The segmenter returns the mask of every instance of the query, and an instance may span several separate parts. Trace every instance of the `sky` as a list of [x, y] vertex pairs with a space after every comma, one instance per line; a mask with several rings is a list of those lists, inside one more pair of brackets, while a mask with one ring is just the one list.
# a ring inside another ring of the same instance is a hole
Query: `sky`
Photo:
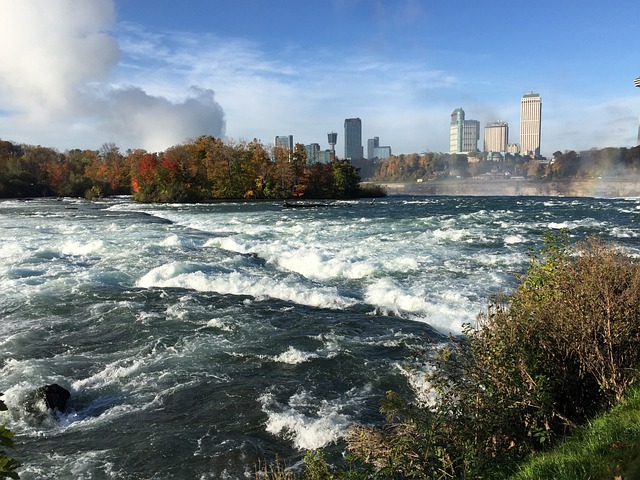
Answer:
[[271, 145], [276, 135], [294, 135], [294, 143], [327, 145], [327, 132], [338, 132], [337, 156], [343, 155], [344, 118], [360, 117], [364, 144], [375, 136], [395, 154], [448, 151], [450, 113], [463, 107], [467, 118], [481, 121], [481, 130], [487, 122], [501, 120], [509, 123], [509, 143], [519, 143], [520, 98], [527, 92], [538, 92], [542, 99], [542, 154], [550, 157], [554, 151], [636, 146], [640, 109], [640, 88], [633, 87], [633, 80], [640, 75], [640, 2], [629, 0], [537, 0], [446, 1], [429, 0], [0, 0], [0, 139], [67, 150], [73, 148], [99, 149], [104, 143], [115, 143], [122, 151], [131, 148], [159, 151], [205, 134], [234, 141], [258, 140]]

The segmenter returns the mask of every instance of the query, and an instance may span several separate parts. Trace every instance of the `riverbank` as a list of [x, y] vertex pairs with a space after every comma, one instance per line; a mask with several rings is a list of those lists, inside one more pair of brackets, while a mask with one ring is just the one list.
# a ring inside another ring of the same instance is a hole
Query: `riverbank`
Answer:
[[640, 197], [640, 178], [634, 177], [620, 179], [614, 179], [558, 180], [550, 181], [527, 179], [456, 179], [438, 180], [419, 182], [375, 182], [387, 190], [388, 195], [424, 195], [447, 196], [553, 196], [609, 198], [624, 197]]

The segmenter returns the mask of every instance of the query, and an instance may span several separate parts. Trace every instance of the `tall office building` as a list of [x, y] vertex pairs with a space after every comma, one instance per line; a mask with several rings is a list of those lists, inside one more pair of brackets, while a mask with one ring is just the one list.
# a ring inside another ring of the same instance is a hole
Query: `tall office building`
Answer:
[[458, 108], [451, 114], [450, 131], [450, 153], [457, 153], [462, 152], [462, 134], [464, 123], [465, 117], [465, 113], [462, 108]]
[[465, 120], [463, 125], [462, 140], [462, 152], [467, 153], [474, 152], [478, 151], [478, 141], [480, 137], [480, 122], [476, 120]]
[[488, 152], [507, 152], [508, 144], [508, 125], [506, 122], [498, 121], [496, 122], [491, 122], [486, 125], [484, 129], [484, 146], [483, 151]]
[[374, 152], [375, 148], [379, 147], [379, 137], [375, 137], [371, 139], [368, 139], [367, 144], [367, 159], [372, 160], [376, 157], [375, 156]]
[[536, 93], [531, 92], [522, 96], [521, 103], [520, 134], [520, 149], [522, 154], [526, 156], [540, 156], [541, 124], [541, 113], [542, 105], [540, 95]]
[[317, 143], [313, 143], [304, 146], [307, 157], [307, 163], [315, 163], [319, 162], [320, 154], [320, 145]]
[[352, 160], [364, 158], [362, 140], [362, 126], [360, 118], [350, 118], [345, 119], [344, 126], [345, 134], [344, 155], [345, 159], [352, 159]]
[[391, 155], [391, 147], [389, 146], [378, 146], [374, 148], [373, 157], [374, 158], [376, 158], [380, 160], [384, 160], [388, 159]]
[[450, 131], [450, 153], [467, 153], [477, 151], [477, 143], [479, 139], [480, 123], [476, 120], [465, 120], [465, 113], [462, 108], [458, 108], [451, 114]]
[[293, 152], [294, 148], [293, 139], [293, 135], [290, 135], [286, 136], [276, 136], [274, 140], [274, 146], [279, 147], [286, 149], [287, 149], [291, 152]]

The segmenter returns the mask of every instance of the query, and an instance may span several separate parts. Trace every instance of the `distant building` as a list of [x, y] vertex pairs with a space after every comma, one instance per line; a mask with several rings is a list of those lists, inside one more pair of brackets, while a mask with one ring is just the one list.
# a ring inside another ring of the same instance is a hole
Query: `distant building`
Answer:
[[466, 153], [478, 151], [477, 144], [479, 139], [480, 123], [476, 120], [465, 120], [465, 113], [462, 108], [458, 108], [451, 114], [450, 131], [450, 153]]
[[513, 154], [513, 155], [521, 153], [520, 152], [520, 148], [519, 144], [515, 143], [510, 143], [512, 144], [508, 144], [507, 149], [507, 153]]
[[373, 151], [373, 155], [372, 159], [386, 160], [387, 159], [391, 156], [391, 147], [389, 146], [376, 146]]
[[478, 141], [480, 137], [480, 125], [479, 121], [475, 120], [465, 120], [463, 125], [462, 142], [462, 153], [469, 153], [478, 151]]
[[317, 143], [314, 143], [304, 146], [307, 158], [307, 163], [314, 163], [319, 162], [320, 150], [320, 145]]
[[507, 152], [508, 142], [508, 125], [506, 122], [498, 121], [485, 124], [484, 133], [484, 143], [483, 152], [498, 152], [503, 153]]
[[331, 133], [328, 133], [328, 142], [330, 146], [330, 150], [333, 152], [335, 152], [335, 146], [337, 142], [337, 133], [333, 132], [329, 132]]
[[464, 123], [465, 115], [463, 108], [458, 108], [451, 114], [450, 129], [450, 153], [457, 153], [462, 152], [462, 132]]
[[375, 137], [367, 140], [367, 159], [372, 160], [375, 158], [374, 149], [378, 147], [379, 147], [379, 137]]
[[360, 159], [364, 158], [362, 140], [362, 124], [360, 118], [347, 118], [344, 123], [345, 138], [344, 142], [344, 153], [345, 159]]
[[274, 145], [275, 147], [279, 147], [287, 149], [291, 152], [293, 152], [294, 148], [293, 139], [293, 135], [290, 135], [286, 136], [276, 136], [274, 140]]
[[523, 155], [533, 156], [540, 157], [541, 128], [541, 114], [542, 104], [540, 94], [531, 92], [522, 96], [521, 103], [520, 134], [520, 150]]
[[335, 160], [335, 151], [330, 149], [326, 149], [328, 150], [320, 151], [318, 153], [318, 162], [326, 164], [328, 164]]

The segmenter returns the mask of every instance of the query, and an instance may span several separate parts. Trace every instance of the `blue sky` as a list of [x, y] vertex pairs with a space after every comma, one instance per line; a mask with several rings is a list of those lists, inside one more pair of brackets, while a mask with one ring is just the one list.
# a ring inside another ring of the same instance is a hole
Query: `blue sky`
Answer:
[[342, 154], [343, 121], [350, 116], [363, 119], [363, 140], [376, 136], [396, 153], [448, 150], [448, 119], [454, 108], [463, 107], [469, 120], [509, 122], [511, 142], [519, 142], [519, 107], [521, 95], [530, 91], [539, 92], [543, 101], [542, 154], [549, 155], [556, 150], [635, 145], [640, 113], [640, 89], [633, 87], [633, 79], [640, 75], [640, 1], [518, 1], [349, 0], [303, 1], [279, 0], [90, 0], [0, 0], [0, 139], [65, 148], [99, 148], [104, 142], [115, 142], [121, 149], [141, 147], [155, 152], [205, 133], [240, 141], [256, 138], [271, 144], [275, 135], [293, 135], [296, 143], [316, 142], [327, 149], [327, 131], [338, 131], [338, 155]]

